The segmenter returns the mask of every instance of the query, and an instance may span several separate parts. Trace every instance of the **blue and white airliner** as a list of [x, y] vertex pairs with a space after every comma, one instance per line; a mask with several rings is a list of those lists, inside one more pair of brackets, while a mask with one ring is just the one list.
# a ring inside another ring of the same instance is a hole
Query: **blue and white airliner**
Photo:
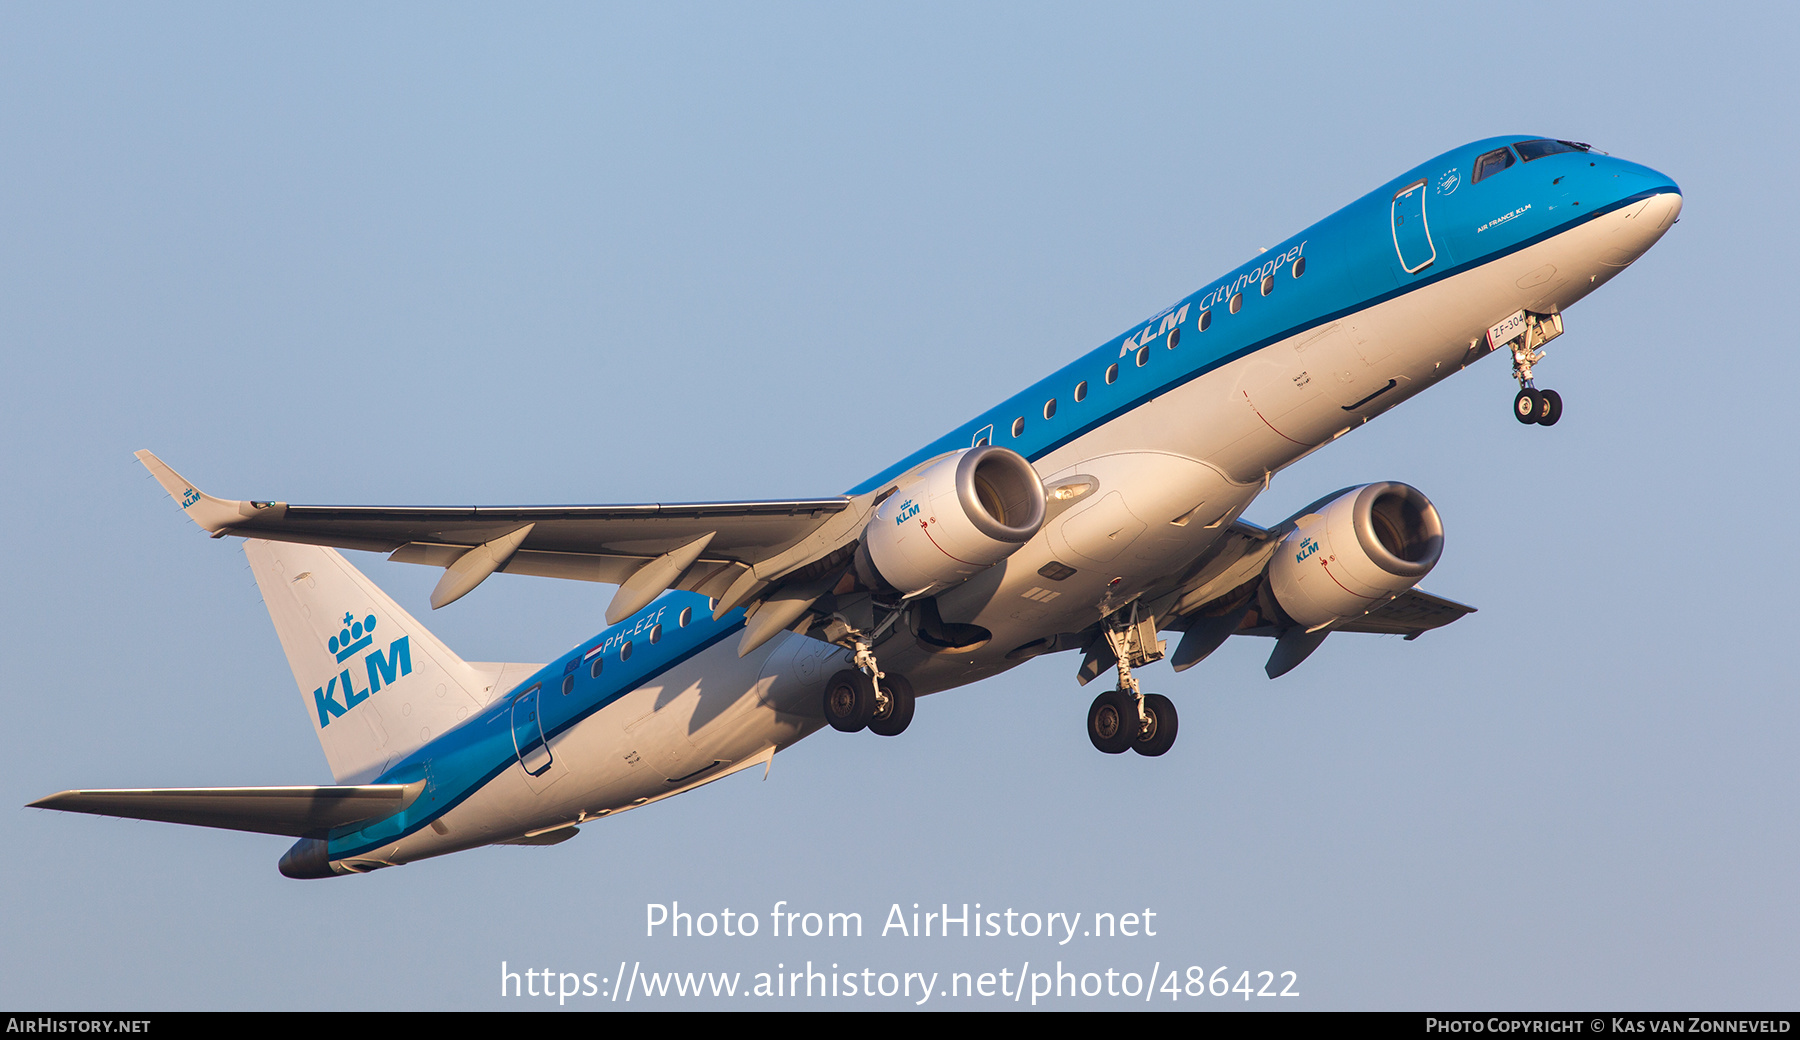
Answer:
[[[586, 823], [755, 767], [817, 729], [902, 734], [920, 696], [967, 685], [1041, 655], [1077, 651], [1077, 682], [1112, 676], [1087, 713], [1088, 736], [1100, 752], [1169, 752], [1179, 724], [1170, 698], [1141, 691], [1134, 670], [1169, 655], [1176, 671], [1194, 666], [1233, 634], [1272, 637], [1271, 679], [1298, 665], [1334, 631], [1420, 635], [1472, 610], [1415, 588], [1441, 556], [1444, 524], [1423, 492], [1390, 481], [1336, 490], [1266, 530], [1238, 519], [1274, 473], [1492, 352], [1511, 356], [1520, 423], [1553, 426], [1564, 403], [1535, 382], [1545, 343], [1563, 333], [1566, 310], [1635, 261], [1678, 220], [1683, 199], [1670, 177], [1571, 141], [1501, 136], [1433, 157], [835, 497], [793, 501], [503, 507], [308, 506], [207, 496], [147, 451], [138, 458], [203, 530], [240, 537], [336, 782], [333, 786], [65, 791], [33, 806], [296, 836], [279, 869], [295, 879], [352, 874], [488, 844], [557, 844]], [[617, 584], [603, 631], [545, 664], [465, 662], [335, 551], [357, 549], [444, 569], [430, 604], [442, 608], [500, 571]]]

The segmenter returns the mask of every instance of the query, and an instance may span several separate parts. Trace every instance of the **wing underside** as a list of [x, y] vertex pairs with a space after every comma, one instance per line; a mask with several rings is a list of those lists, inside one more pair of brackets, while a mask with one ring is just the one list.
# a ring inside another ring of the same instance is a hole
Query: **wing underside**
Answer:
[[[1276, 545], [1292, 526], [1292, 520], [1269, 530], [1239, 521], [1207, 556], [1195, 564], [1169, 601], [1160, 628], [1182, 634], [1170, 658], [1177, 672], [1196, 665], [1232, 635], [1267, 636], [1277, 640], [1265, 670], [1272, 679], [1299, 665], [1333, 632], [1398, 635], [1410, 640], [1475, 612], [1475, 608], [1431, 594], [1415, 587], [1371, 607], [1365, 614], [1306, 630], [1286, 621], [1271, 599], [1263, 576]], [[1097, 674], [1096, 667], [1105, 663], [1090, 656], [1083, 666], [1083, 674]]]

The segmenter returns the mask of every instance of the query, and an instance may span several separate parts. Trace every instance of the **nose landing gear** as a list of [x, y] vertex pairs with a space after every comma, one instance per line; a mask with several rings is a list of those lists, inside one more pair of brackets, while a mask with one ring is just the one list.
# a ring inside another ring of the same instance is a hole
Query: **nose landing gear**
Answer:
[[1514, 416], [1521, 424], [1553, 425], [1561, 418], [1563, 401], [1557, 391], [1536, 389], [1534, 379], [1534, 366], [1547, 355], [1540, 347], [1563, 332], [1563, 325], [1560, 314], [1541, 316], [1522, 311], [1487, 331], [1488, 341], [1494, 349], [1504, 344], [1510, 346], [1513, 359], [1513, 375], [1521, 388], [1514, 401]]

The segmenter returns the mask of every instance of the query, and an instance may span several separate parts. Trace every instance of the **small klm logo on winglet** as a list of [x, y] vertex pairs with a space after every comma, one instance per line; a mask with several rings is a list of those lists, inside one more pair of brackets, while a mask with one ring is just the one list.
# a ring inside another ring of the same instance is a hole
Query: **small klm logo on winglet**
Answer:
[[[381, 689], [383, 683], [391, 685], [412, 672], [409, 637], [404, 635], [390, 643], [386, 651], [375, 650], [362, 658], [368, 686], [360, 691], [354, 685], [350, 668], [344, 668], [323, 686], [315, 689], [314, 697], [320, 728], [325, 727]], [[377, 620], [372, 613], [359, 620], [349, 611], [342, 618], [343, 629], [328, 640], [327, 649], [340, 664], [371, 645]], [[340, 688], [344, 701], [340, 704], [336, 696]]]

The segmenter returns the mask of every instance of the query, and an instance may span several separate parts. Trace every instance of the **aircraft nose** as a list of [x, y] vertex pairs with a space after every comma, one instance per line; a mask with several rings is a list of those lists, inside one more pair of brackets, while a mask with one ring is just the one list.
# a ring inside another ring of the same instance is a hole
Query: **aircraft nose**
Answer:
[[1679, 217], [1683, 207], [1683, 197], [1678, 190], [1669, 190], [1654, 196], [1646, 207], [1640, 218], [1646, 221], [1658, 231], [1666, 231]]
[[1597, 258], [1606, 268], [1623, 268], [1636, 260], [1658, 241], [1679, 216], [1682, 208], [1682, 196], [1675, 190], [1652, 191], [1627, 199], [1626, 207], [1606, 217], [1612, 227]]
[[1667, 196], [1667, 204], [1672, 204], [1677, 215], [1681, 204], [1681, 191], [1676, 182], [1669, 176], [1648, 166], [1619, 159], [1610, 158], [1602, 161], [1604, 165], [1610, 166], [1617, 181], [1620, 198], [1646, 197], [1653, 193], [1658, 197]]

